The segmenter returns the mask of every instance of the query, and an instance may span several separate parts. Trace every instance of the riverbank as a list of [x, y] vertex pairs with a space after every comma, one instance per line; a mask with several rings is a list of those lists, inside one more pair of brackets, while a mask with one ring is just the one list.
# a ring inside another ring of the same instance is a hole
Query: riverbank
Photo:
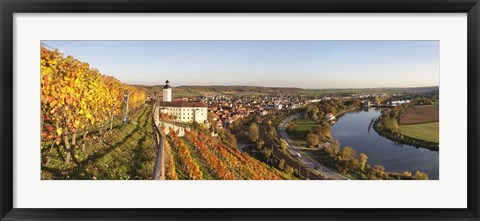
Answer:
[[419, 148], [423, 148], [435, 151], [439, 151], [439, 144], [437, 143], [427, 141], [407, 136], [403, 134], [397, 133], [395, 134], [390, 132], [380, 124], [381, 117], [380, 117], [375, 120], [373, 127], [376, 132], [380, 135], [388, 139], [392, 140], [396, 142], [413, 146]]
[[[284, 137], [288, 144], [288, 149], [295, 153], [300, 153], [301, 158], [308, 158], [309, 166], [324, 172], [324, 169], [320, 169], [320, 166], [349, 179], [374, 180], [378, 179], [389, 180], [395, 180], [399, 179], [406, 180], [421, 179], [427, 176], [420, 176], [425, 173], [418, 172], [418, 167], [412, 170], [388, 171], [378, 163], [371, 164], [367, 163], [368, 156], [364, 152], [363, 156], [357, 155], [355, 150], [349, 151], [353, 148], [346, 148], [349, 150], [343, 150], [340, 146], [338, 142], [324, 142], [330, 145], [324, 145], [320, 148], [300, 148], [296, 146], [285, 132], [285, 126], [289, 122], [283, 122], [283, 127], [279, 127], [280, 136]], [[358, 107], [343, 111], [338, 116], [348, 116], [349, 113], [359, 111]], [[387, 141], [387, 139], [380, 137], [384, 140]], [[392, 141], [388, 140], [389, 143], [393, 143]], [[292, 116], [290, 120], [295, 119]], [[362, 153], [365, 151], [361, 151], [357, 153]], [[346, 146], [351, 147], [351, 144]], [[379, 149], [385, 149], [380, 147], [380, 144]], [[338, 123], [342, 124], [343, 121]], [[374, 157], [377, 154], [373, 154]], [[416, 175], [412, 175], [413, 172]], [[379, 137], [379, 135], [374, 135]]]
[[[414, 174], [418, 171], [428, 174], [429, 178], [438, 179], [438, 152], [428, 151], [409, 145], [400, 145], [396, 142], [392, 140], [380, 135], [372, 129], [374, 122], [381, 114], [380, 110], [384, 109], [373, 108], [368, 111], [361, 110], [356, 112], [351, 112], [344, 115], [333, 125], [331, 131], [333, 138], [339, 142], [341, 148], [337, 148], [333, 149], [325, 148], [325, 151], [331, 153], [331, 158], [337, 158], [338, 153], [343, 151], [348, 147], [353, 148], [355, 155], [359, 158], [360, 153], [367, 155], [367, 162], [373, 167], [380, 165], [384, 167], [384, 173], [388, 172], [392, 172], [391, 177], [398, 177], [393, 173], [398, 173], [402, 175], [407, 174]], [[345, 158], [345, 154], [349, 157], [350, 150], [344, 153], [340, 153], [340, 157]], [[347, 161], [345, 167], [355, 166], [355, 162], [349, 165]], [[376, 169], [381, 172], [380, 166]], [[399, 179], [406, 179], [406, 177], [402, 177]]]
[[359, 107], [354, 107], [356, 108], [345, 109], [347, 110], [340, 111], [340, 113], [337, 113], [336, 118], [337, 120], [343, 116], [344, 115], [348, 113], [358, 111], [363, 109]]
[[[315, 126], [320, 126], [323, 120], [309, 120], [299, 119], [297, 118], [293, 120], [297, 120], [298, 126], [295, 132], [289, 132], [287, 133], [292, 141], [297, 145], [303, 146], [307, 146], [306, 136], [309, 131]], [[348, 113], [358, 111], [362, 108], [354, 107], [350, 108], [344, 109], [338, 112], [335, 116], [335, 120], [333, 123], [329, 122], [330, 125], [334, 124], [334, 122], [338, 121], [342, 116]]]

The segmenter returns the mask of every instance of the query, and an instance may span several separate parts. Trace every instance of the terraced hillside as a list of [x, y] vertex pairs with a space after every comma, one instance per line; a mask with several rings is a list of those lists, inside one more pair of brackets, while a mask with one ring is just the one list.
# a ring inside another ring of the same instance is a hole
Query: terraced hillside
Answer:
[[166, 166], [166, 178], [172, 180], [178, 179], [193, 180], [269, 180], [292, 179], [282, 172], [268, 166], [244, 153], [241, 153], [238, 149], [224, 145], [221, 141], [196, 131], [187, 132], [185, 137], [180, 137], [172, 130], [170, 130], [170, 135], [167, 136], [167, 141], [165, 144]]

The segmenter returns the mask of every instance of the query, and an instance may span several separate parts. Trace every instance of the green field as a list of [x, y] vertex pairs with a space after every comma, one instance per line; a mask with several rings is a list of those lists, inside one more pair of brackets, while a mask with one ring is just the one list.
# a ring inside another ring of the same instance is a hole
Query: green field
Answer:
[[296, 122], [297, 124], [297, 128], [296, 132], [289, 134], [289, 136], [293, 142], [294, 141], [296, 144], [301, 145], [306, 145], [306, 140], [305, 138], [310, 129], [311, 130], [314, 126], [320, 125], [314, 121], [310, 120], [303, 120], [297, 119]]
[[432, 104], [433, 102], [433, 106], [435, 106], [438, 110], [439, 108], [439, 101], [433, 101]]
[[298, 124], [297, 131], [300, 132], [306, 133], [313, 128], [315, 126], [320, 125], [314, 121], [310, 120], [297, 120], [297, 126]]
[[410, 125], [400, 125], [399, 128], [400, 133], [410, 137], [428, 141], [438, 143], [439, 141], [439, 122], [433, 122], [431, 123], [414, 124]]

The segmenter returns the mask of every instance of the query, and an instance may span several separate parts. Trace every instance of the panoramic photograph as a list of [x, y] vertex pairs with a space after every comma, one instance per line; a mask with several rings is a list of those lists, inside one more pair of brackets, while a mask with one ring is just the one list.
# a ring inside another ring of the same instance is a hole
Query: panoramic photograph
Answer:
[[439, 41], [363, 41], [293, 40], [204, 40], [100, 41], [46, 40], [40, 42], [40, 114], [41, 180], [439, 180], [439, 84], [440, 74]]

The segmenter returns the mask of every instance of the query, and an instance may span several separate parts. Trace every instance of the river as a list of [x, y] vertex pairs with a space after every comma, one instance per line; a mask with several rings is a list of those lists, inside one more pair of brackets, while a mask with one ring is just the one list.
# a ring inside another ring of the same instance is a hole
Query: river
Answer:
[[332, 127], [332, 134], [333, 138], [339, 141], [342, 148], [348, 146], [354, 148], [358, 153], [365, 153], [368, 157], [368, 163], [373, 166], [377, 164], [383, 166], [386, 171], [398, 172], [411, 171], [413, 176], [417, 170], [427, 173], [431, 180], [439, 180], [439, 152], [404, 144], [400, 144], [381, 136], [373, 129], [372, 120], [377, 118], [381, 114], [379, 110], [373, 108], [369, 110], [356, 111], [347, 113], [340, 117], [336, 123]]

